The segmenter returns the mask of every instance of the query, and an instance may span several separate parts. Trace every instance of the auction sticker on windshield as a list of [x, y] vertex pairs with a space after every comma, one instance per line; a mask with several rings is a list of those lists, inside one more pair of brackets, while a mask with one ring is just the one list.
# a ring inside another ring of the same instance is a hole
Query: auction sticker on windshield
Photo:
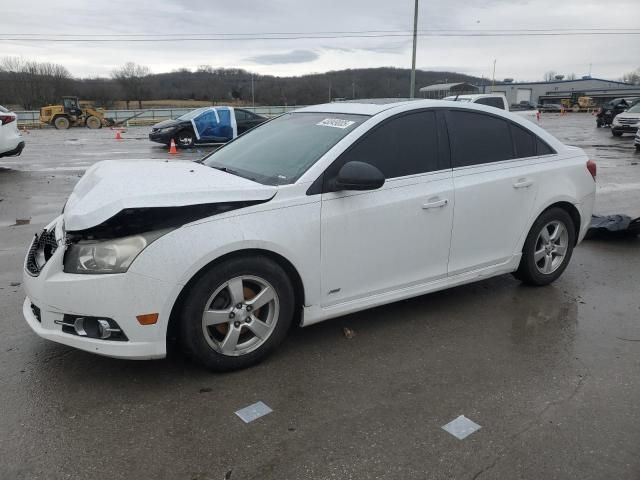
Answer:
[[345, 129], [354, 124], [355, 122], [353, 121], [341, 119], [332, 118], [328, 118], [323, 120], [315, 125], [322, 126], [332, 127], [336, 128]]

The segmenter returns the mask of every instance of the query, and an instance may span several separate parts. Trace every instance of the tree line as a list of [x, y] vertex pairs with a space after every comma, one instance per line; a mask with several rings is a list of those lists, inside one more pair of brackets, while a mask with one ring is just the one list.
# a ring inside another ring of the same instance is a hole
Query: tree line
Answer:
[[[407, 97], [409, 93], [409, 70], [392, 68], [353, 69], [306, 75], [298, 77], [280, 77], [254, 74], [246, 70], [233, 68], [215, 68], [205, 65], [194, 70], [182, 69], [170, 72], [154, 74], [146, 67], [129, 62], [113, 71], [110, 77], [96, 78], [74, 78], [63, 65], [21, 60], [14, 57], [0, 58], [0, 104], [18, 106], [27, 110], [38, 109], [42, 106], [59, 102], [62, 95], [78, 96], [81, 100], [93, 102], [98, 107], [112, 108], [116, 101], [125, 101], [128, 107], [142, 107], [142, 101], [155, 100], [197, 100], [220, 104], [233, 101], [259, 105], [305, 105], [325, 102], [338, 98], [356, 98]], [[416, 71], [416, 88], [434, 83], [451, 82], [481, 82], [480, 78], [449, 72], [420, 71]]]
[[[238, 68], [214, 68], [205, 64], [194, 70], [181, 69], [170, 72], [153, 74], [148, 67], [129, 62], [114, 70], [109, 77], [93, 78], [74, 78], [64, 66], [46, 62], [38, 62], [12, 57], [0, 58], [0, 104], [14, 106], [28, 110], [34, 110], [46, 105], [58, 103], [61, 96], [72, 95], [101, 107], [110, 108], [118, 101], [125, 101], [128, 109], [132, 106], [142, 108], [142, 101], [157, 100], [196, 100], [209, 102], [213, 105], [235, 101], [247, 104], [266, 105], [306, 105], [326, 102], [339, 98], [403, 98], [408, 96], [410, 70], [387, 67], [360, 69], [351, 69], [292, 77], [280, 77], [256, 74]], [[438, 72], [417, 70], [416, 75], [416, 88], [437, 83], [458, 82], [468, 82], [479, 86], [489, 80], [452, 72]], [[640, 69], [624, 75], [624, 80], [636, 84], [640, 83]], [[556, 76], [554, 71], [545, 72], [545, 78], [551, 80]]]

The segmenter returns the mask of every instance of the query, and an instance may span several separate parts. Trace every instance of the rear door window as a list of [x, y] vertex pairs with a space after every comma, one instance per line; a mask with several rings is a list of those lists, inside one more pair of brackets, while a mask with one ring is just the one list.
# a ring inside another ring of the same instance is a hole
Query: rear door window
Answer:
[[545, 142], [539, 138], [537, 138], [537, 155], [549, 155], [557, 153]]
[[235, 109], [235, 114], [236, 120], [243, 121], [248, 120], [249, 118], [249, 116], [247, 112], [243, 110]]
[[450, 110], [447, 114], [447, 122], [452, 154], [452, 161], [453, 167], [461, 167], [484, 164], [499, 161], [507, 160], [515, 158], [514, 149], [509, 125], [507, 121], [496, 116], [484, 113], [459, 110]]
[[523, 158], [536, 156], [536, 145], [537, 137], [533, 134], [525, 129], [513, 123], [511, 125], [511, 131], [513, 138], [515, 148], [516, 158]]

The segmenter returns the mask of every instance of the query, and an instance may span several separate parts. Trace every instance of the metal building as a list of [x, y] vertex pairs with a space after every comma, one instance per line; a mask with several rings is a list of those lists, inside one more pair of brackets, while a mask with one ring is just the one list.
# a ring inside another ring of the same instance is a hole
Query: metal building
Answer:
[[574, 80], [557, 80], [546, 82], [532, 82], [524, 83], [500, 82], [493, 85], [480, 86], [481, 93], [504, 93], [509, 104], [514, 104], [524, 100], [534, 103], [559, 103], [563, 99], [571, 99], [580, 96], [588, 96], [593, 98], [596, 104], [601, 105], [614, 98], [627, 97], [640, 97], [640, 85], [633, 85], [621, 82], [588, 77]]
[[435, 99], [440, 99], [452, 95], [475, 94], [480, 93], [480, 88], [469, 83], [463, 82], [454, 83], [436, 84], [420, 88], [419, 92], [421, 93], [424, 98]]

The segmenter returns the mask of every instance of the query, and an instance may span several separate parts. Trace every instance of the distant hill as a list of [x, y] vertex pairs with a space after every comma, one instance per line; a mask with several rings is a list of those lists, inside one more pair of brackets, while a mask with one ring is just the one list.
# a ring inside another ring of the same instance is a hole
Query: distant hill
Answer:
[[[55, 74], [50, 74], [50, 64], [42, 64], [42, 73], [33, 73], [27, 69], [18, 71], [0, 67], [0, 104], [18, 105], [26, 109], [36, 109], [42, 106], [59, 102], [61, 95], [72, 95], [104, 107], [120, 106], [118, 101], [125, 101], [135, 107], [150, 104], [156, 99], [168, 106], [192, 102], [192, 104], [252, 104], [252, 76], [256, 105], [305, 105], [328, 102], [332, 99], [369, 98], [403, 98], [409, 96], [410, 70], [387, 67], [380, 68], [350, 69], [292, 77], [281, 77], [254, 74], [242, 69], [217, 69], [206, 67], [193, 71], [183, 69], [166, 73], [152, 74], [126, 81], [119, 81], [109, 78], [78, 79], [71, 76], [63, 66], [52, 65], [58, 69]], [[483, 79], [454, 72], [438, 72], [417, 70], [416, 75], [416, 97], [420, 87], [436, 83], [457, 82], [480, 83]]]
[[[254, 75], [255, 104], [270, 105], [280, 104], [295, 105], [303, 105], [326, 102], [336, 98], [390, 98], [405, 97], [409, 96], [410, 70], [387, 67], [382, 68], [350, 69], [292, 77], [260, 76]], [[152, 75], [149, 80], [152, 86], [149, 98], [208, 100], [222, 101], [234, 99], [251, 102], [251, 74], [243, 70], [222, 69], [205, 72], [196, 72], [182, 71]], [[436, 83], [455, 82], [479, 83], [483, 79], [454, 72], [439, 72], [416, 70], [416, 97], [420, 87]]]

